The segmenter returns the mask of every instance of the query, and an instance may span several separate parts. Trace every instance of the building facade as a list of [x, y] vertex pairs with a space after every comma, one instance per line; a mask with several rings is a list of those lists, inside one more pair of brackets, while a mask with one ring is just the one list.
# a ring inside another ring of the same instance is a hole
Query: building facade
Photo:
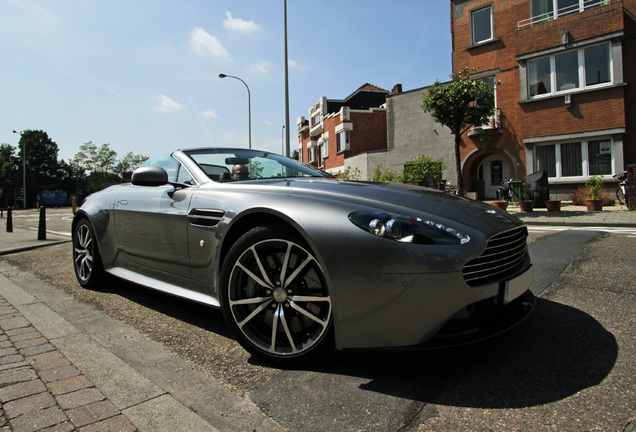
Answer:
[[317, 104], [309, 108], [309, 118], [301, 117], [297, 119], [298, 133], [299, 158], [304, 162], [314, 165], [334, 174], [343, 173], [346, 168], [345, 160], [358, 155], [366, 153], [386, 150], [386, 109], [384, 105], [388, 91], [369, 84], [365, 84], [343, 100], [328, 99], [323, 96]]
[[495, 90], [496, 114], [488, 125], [470, 130], [463, 138], [465, 145], [461, 150], [462, 168], [467, 190], [477, 191], [479, 198], [492, 198], [499, 185], [508, 178], [523, 178], [533, 172], [544, 171], [548, 173], [552, 198], [568, 199], [569, 194], [593, 175], [602, 175], [607, 183], [614, 181], [612, 175], [623, 172], [627, 164], [636, 163], [636, 134], [633, 115], [629, 115], [634, 102], [630, 85], [635, 70], [634, 41], [636, 0], [451, 0], [451, 19], [453, 70], [478, 68], [470, 77], [498, 83]]

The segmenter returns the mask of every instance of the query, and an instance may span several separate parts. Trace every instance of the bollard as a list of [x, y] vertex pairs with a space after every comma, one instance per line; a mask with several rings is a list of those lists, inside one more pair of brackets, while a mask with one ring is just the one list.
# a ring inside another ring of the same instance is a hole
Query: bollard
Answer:
[[6, 232], [12, 233], [13, 231], [12, 216], [12, 212], [11, 207], [8, 207], [7, 212]]
[[38, 240], [46, 240], [46, 208], [44, 207], [40, 207], [39, 219], [38, 232]]
[[77, 209], [77, 204], [75, 200], [72, 200], [72, 211], [75, 216]]

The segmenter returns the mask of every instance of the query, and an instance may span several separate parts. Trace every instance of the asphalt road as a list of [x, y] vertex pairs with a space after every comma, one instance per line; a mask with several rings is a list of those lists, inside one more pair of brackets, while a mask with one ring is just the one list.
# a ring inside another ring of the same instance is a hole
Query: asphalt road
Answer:
[[[61, 245], [4, 257], [8, 261], [36, 275], [56, 287], [128, 324], [204, 370], [227, 386], [250, 397], [264, 413], [290, 431], [544, 431], [636, 431], [636, 346], [634, 342], [636, 306], [636, 237], [631, 233], [609, 234], [604, 232], [566, 229], [561, 231], [530, 232], [530, 250], [535, 267], [533, 290], [539, 297], [534, 313], [526, 322], [505, 335], [468, 347], [417, 353], [340, 353], [313, 370], [278, 370], [252, 360], [229, 335], [219, 312], [116, 280], [108, 290], [100, 292], [82, 290], [73, 279], [70, 245]], [[47, 209], [47, 228], [62, 232], [69, 223], [68, 212]], [[29, 216], [14, 222], [35, 223]]]

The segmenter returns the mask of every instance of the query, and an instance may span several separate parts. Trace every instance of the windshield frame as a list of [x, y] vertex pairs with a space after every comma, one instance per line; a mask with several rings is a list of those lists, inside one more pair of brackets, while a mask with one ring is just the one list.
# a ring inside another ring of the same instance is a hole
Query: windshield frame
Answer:
[[[225, 148], [195, 148], [179, 150], [178, 153], [185, 155], [196, 167], [212, 181], [216, 182], [255, 181], [273, 179], [306, 178], [314, 177], [331, 178], [338, 178], [336, 176], [313, 166], [275, 153], [265, 151], [249, 149]], [[210, 178], [205, 169], [202, 160], [205, 155], [225, 155], [224, 162], [230, 171], [228, 160], [244, 162], [246, 159], [251, 164], [254, 159], [264, 159], [272, 161], [280, 165], [281, 169], [286, 169], [288, 173], [296, 173], [296, 175], [284, 175], [284, 174], [273, 176], [253, 177], [238, 179], [230, 179]]]

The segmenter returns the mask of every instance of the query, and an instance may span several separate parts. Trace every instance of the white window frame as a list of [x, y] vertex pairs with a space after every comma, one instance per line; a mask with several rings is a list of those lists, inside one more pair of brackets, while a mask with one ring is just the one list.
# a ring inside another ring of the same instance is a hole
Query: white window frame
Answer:
[[[551, 96], [557, 94], [571, 93], [589, 89], [614, 85], [614, 64], [612, 50], [612, 43], [608, 41], [605, 42], [581, 47], [574, 50], [560, 52], [546, 56], [528, 59], [526, 71], [527, 89], [528, 99], [538, 99]], [[587, 85], [586, 81], [585, 58], [584, 54], [585, 50], [599, 45], [607, 45], [609, 57], [609, 81], [597, 84]], [[578, 65], [577, 67], [579, 86], [562, 90], [557, 88], [556, 57], [565, 54], [577, 51], [577, 57]], [[550, 63], [550, 83], [551, 91], [543, 94], [531, 95], [530, 66], [532, 62], [541, 60], [549, 57]]]
[[[339, 153], [350, 150], [350, 131], [346, 129], [344, 129], [337, 133], [337, 153]], [[346, 137], [345, 138], [344, 148], [343, 149], [342, 137]]]
[[[616, 147], [617, 144], [611, 136], [593, 136], [595, 137], [567, 140], [556, 142], [548, 142], [535, 145], [533, 149], [534, 171], [538, 171], [537, 147], [554, 146], [555, 152], [556, 177], [549, 177], [550, 182], [559, 183], [567, 182], [571, 183], [578, 182], [584, 182], [588, 180], [590, 176], [588, 147], [588, 143], [592, 141], [609, 141], [611, 154], [610, 159], [610, 165], [611, 173], [601, 175], [606, 180], [612, 180], [612, 175], [616, 174], [616, 159], [618, 151]], [[570, 176], [564, 177], [562, 173], [561, 144], [568, 144], [573, 142], [581, 144], [581, 152], [582, 176]]]
[[[472, 10], [471, 13], [471, 41], [472, 45], [476, 45], [486, 43], [495, 39], [494, 32], [494, 19], [493, 6], [489, 5], [484, 7]], [[482, 40], [476, 40], [475, 31], [476, 28], [475, 23], [475, 15], [483, 12], [487, 10], [489, 11], [490, 23], [490, 37]]]

